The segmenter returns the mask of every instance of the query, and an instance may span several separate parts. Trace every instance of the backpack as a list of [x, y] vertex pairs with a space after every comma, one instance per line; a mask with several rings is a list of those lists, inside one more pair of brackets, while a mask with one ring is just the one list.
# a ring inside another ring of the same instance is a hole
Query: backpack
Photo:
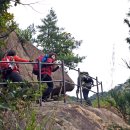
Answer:
[[91, 88], [91, 87], [93, 83], [93, 82], [92, 78], [88, 77], [85, 76], [87, 75], [83, 75], [82, 77], [81, 75], [81, 84], [83, 88], [87, 88], [85, 87], [90, 88]]
[[[16, 64], [13, 56], [7, 56], [3, 58], [2, 57], [2, 61], [6, 61], [10, 63], [0, 63], [0, 68], [2, 73], [6, 74], [12, 72], [14, 68], [18, 68], [18, 66]], [[11, 63], [11, 61], [12, 61], [12, 62]]]
[[[34, 61], [36, 62], [41, 61], [42, 62], [46, 62], [49, 56], [48, 54], [43, 55], [45, 56], [41, 55]], [[38, 75], [39, 73], [39, 67], [38, 63], [35, 63], [33, 66], [33, 71], [31, 72], [35, 75]], [[43, 65], [40, 66], [43, 67]]]

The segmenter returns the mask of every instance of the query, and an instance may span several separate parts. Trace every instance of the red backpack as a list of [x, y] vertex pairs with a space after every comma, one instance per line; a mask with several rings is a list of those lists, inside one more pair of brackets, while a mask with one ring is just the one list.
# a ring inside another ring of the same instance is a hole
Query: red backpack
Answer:
[[[44, 54], [46, 55], [41, 55], [34, 61], [36, 62], [41, 61], [42, 62], [46, 62], [48, 57], [48, 54]], [[33, 71], [31, 72], [35, 75], [38, 75], [39, 73], [39, 67], [38, 63], [35, 63], [33, 66]]]
[[5, 63], [7, 62], [3, 63], [0, 63], [0, 69], [3, 71], [9, 71], [7, 72], [14, 70], [15, 67], [15, 69], [18, 68], [17, 64], [16, 64], [13, 56], [7, 56], [3, 58], [2, 57], [2, 61], [6, 61], [10, 63]]

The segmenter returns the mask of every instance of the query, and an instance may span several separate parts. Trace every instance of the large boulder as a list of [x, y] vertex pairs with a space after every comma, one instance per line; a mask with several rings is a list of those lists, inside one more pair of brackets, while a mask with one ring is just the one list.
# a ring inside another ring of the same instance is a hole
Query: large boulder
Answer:
[[[12, 32], [9, 36], [7, 40], [6, 41], [6, 47], [4, 47], [3, 51], [5, 52], [9, 50], [9, 49], [13, 49], [16, 50], [17, 55], [23, 58], [27, 59], [31, 59], [35, 60], [39, 55], [43, 54], [43, 52], [30, 43], [28, 42], [26, 42], [22, 43], [17, 36], [15, 32]], [[31, 64], [20, 64], [20, 72], [23, 78], [28, 81], [32, 82], [33, 81], [37, 81], [37, 80], [36, 76], [32, 74], [33, 65]], [[66, 92], [67, 91], [72, 91], [74, 88], [74, 83], [67, 73], [65, 71], [64, 73], [65, 77], [65, 81], [67, 81], [67, 83], [65, 83]], [[52, 76], [53, 80], [60, 80], [64, 79], [62, 77], [62, 70], [60, 67], [60, 69], [53, 73]], [[55, 95], [59, 94], [60, 90], [60, 88], [63, 88], [63, 87], [62, 83], [58, 82], [54, 82], [54, 90], [53, 94]], [[61, 92], [63, 93], [63, 89], [62, 90]]]

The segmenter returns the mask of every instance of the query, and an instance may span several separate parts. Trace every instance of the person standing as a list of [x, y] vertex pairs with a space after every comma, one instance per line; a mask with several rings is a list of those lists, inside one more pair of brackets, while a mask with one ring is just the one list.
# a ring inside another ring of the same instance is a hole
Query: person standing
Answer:
[[84, 100], [85, 100], [87, 105], [92, 106], [92, 104], [89, 98], [88, 97], [89, 92], [92, 86], [93, 84], [94, 86], [94, 82], [92, 78], [93, 77], [90, 77], [88, 72], [82, 72], [81, 71], [80, 76], [79, 78], [78, 76], [77, 83], [77, 88], [76, 93], [78, 94], [79, 93], [80, 83], [80, 79], [81, 77], [81, 83], [82, 89]]
[[[51, 74], [52, 76], [52, 72], [54, 72], [59, 69], [59, 65], [54, 65], [53, 63], [57, 62], [56, 61], [56, 54], [52, 52], [48, 54], [48, 57], [45, 63], [51, 63], [49, 64], [43, 64], [41, 67], [41, 81], [50, 81], [45, 83], [47, 83], [47, 89], [43, 92], [42, 97], [42, 101], [47, 101], [47, 97], [48, 99], [53, 89], [54, 83], [53, 85]], [[37, 75], [37, 79], [39, 80], [39, 75]]]

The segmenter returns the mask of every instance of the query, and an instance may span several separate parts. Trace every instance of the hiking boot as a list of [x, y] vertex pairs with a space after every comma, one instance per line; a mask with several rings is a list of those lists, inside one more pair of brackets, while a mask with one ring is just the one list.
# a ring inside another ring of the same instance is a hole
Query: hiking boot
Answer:
[[88, 98], [86, 101], [86, 105], [91, 106], [92, 106], [92, 104], [90, 100]]
[[42, 97], [42, 101], [45, 102], [47, 102], [47, 97]]

